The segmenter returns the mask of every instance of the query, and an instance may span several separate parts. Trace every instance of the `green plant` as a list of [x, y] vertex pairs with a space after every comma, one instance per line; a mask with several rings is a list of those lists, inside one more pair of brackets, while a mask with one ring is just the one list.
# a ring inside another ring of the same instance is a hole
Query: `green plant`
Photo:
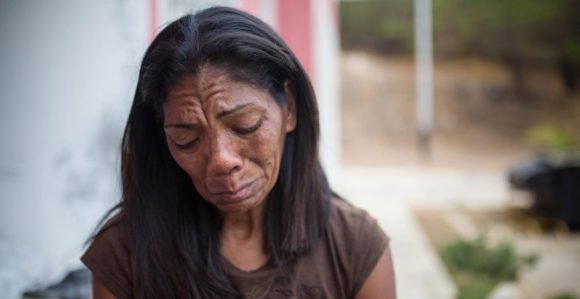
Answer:
[[548, 297], [547, 299], [578, 299], [578, 297], [572, 294], [568, 293], [564, 293], [560, 294]]
[[458, 286], [459, 291], [456, 299], [473, 299], [486, 298], [496, 285], [505, 281], [513, 281], [517, 280], [520, 273], [523, 269], [533, 266], [538, 261], [538, 256], [533, 254], [525, 255], [521, 255], [517, 254], [512, 244], [507, 242], [503, 242], [493, 246], [489, 244], [486, 237], [481, 236], [473, 240], [458, 240], [451, 243], [444, 248], [441, 253], [444, 262]]
[[539, 148], [549, 153], [567, 153], [578, 149], [578, 145], [572, 136], [568, 134], [562, 129], [554, 124], [544, 123], [533, 127], [528, 131], [526, 135], [528, 141], [531, 145]]

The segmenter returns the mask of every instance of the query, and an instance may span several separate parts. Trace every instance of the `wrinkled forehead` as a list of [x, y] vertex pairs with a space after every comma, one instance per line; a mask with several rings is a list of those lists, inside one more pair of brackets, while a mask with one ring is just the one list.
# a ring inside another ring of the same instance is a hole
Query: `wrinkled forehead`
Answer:
[[231, 74], [223, 68], [212, 66], [204, 66], [194, 74], [188, 74], [179, 79], [174, 85], [169, 88], [164, 102], [164, 106], [170, 105], [177, 101], [179, 102], [185, 100], [199, 102], [197, 103], [205, 106], [211, 103], [218, 106], [227, 105], [228, 102], [236, 100], [236, 94], [242, 94], [246, 89], [256, 88], [244, 82], [233, 79]]
[[165, 104], [172, 101], [177, 98], [180, 98], [184, 96], [200, 96], [208, 92], [215, 92], [216, 87], [223, 89], [228, 87], [230, 82], [229, 76], [223, 71], [212, 68], [210, 69], [203, 69], [195, 74], [185, 74], [172, 85], [168, 88], [165, 100]]
[[265, 89], [255, 82], [254, 83], [250, 75], [251, 70], [245, 70], [234, 68], [207, 64], [202, 66], [194, 73], [187, 73], [183, 75], [170, 86], [167, 90], [165, 101], [184, 91], [195, 92], [202, 94], [217, 92], [219, 90], [231, 89], [232, 86], [236, 86], [247, 85], [247, 86], [259, 89]]
[[195, 75], [185, 76], [170, 89], [163, 105], [163, 112], [165, 116], [171, 119], [176, 118], [182, 119], [196, 117], [200, 117], [201, 115], [214, 117], [232, 111], [236, 111], [237, 108], [251, 106], [257, 109], [268, 109], [271, 105], [278, 105], [267, 90], [255, 86], [247, 83], [232, 79], [228, 72], [222, 69], [211, 67], [202, 70]]

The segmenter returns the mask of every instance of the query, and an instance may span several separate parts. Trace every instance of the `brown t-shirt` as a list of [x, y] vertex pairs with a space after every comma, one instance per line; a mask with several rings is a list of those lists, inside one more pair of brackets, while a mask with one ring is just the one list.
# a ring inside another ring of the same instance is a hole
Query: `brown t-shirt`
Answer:
[[[234, 284], [243, 294], [245, 298], [354, 298], [371, 272], [388, 245], [389, 240], [373, 218], [363, 211], [342, 200], [333, 200], [329, 225], [321, 240], [309, 254], [302, 257], [294, 264], [288, 266], [282, 271], [265, 267], [248, 272], [239, 269], [224, 259], [224, 268]], [[114, 295], [119, 299], [132, 298], [133, 291], [131, 282], [132, 272], [130, 264], [130, 251], [126, 241], [120, 237], [119, 226], [114, 224], [105, 228], [101, 234], [96, 237], [81, 259], [99, 281]]]

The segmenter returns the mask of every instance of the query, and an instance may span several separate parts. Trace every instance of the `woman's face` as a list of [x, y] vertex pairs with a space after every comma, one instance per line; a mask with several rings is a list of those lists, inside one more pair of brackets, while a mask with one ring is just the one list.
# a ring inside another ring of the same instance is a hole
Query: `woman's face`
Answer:
[[288, 83], [285, 86], [289, 104], [281, 107], [266, 90], [232, 80], [224, 70], [209, 66], [203, 68], [196, 77], [185, 77], [170, 90], [163, 106], [165, 135], [170, 152], [177, 163], [191, 178], [200, 195], [223, 213], [240, 213], [261, 206], [277, 180], [286, 134], [294, 130], [296, 123], [293, 94]]

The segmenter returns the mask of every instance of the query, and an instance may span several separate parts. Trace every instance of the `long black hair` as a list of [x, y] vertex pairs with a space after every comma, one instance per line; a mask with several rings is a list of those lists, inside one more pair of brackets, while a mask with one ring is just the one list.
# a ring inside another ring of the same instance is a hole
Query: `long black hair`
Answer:
[[287, 134], [277, 182], [268, 196], [263, 216], [264, 250], [270, 257], [269, 266], [280, 268], [310, 251], [321, 237], [328, 222], [331, 192], [318, 160], [319, 119], [315, 95], [308, 77], [295, 56], [279, 36], [266, 24], [255, 17], [232, 8], [212, 7], [174, 21], [161, 31], [148, 48], [142, 61], [137, 87], [122, 141], [122, 198], [118, 220], [122, 222], [130, 247], [134, 296], [138, 298], [234, 298], [240, 295], [223, 270], [219, 242], [221, 219], [215, 208], [201, 198], [188, 176], [176, 163], [170, 154], [164, 135], [162, 105], [169, 89], [186, 75], [194, 75], [203, 67], [209, 65], [224, 69], [232, 78], [267, 90], [280, 105], [287, 104], [284, 82], [289, 81], [295, 90], [297, 125], [294, 131]]

